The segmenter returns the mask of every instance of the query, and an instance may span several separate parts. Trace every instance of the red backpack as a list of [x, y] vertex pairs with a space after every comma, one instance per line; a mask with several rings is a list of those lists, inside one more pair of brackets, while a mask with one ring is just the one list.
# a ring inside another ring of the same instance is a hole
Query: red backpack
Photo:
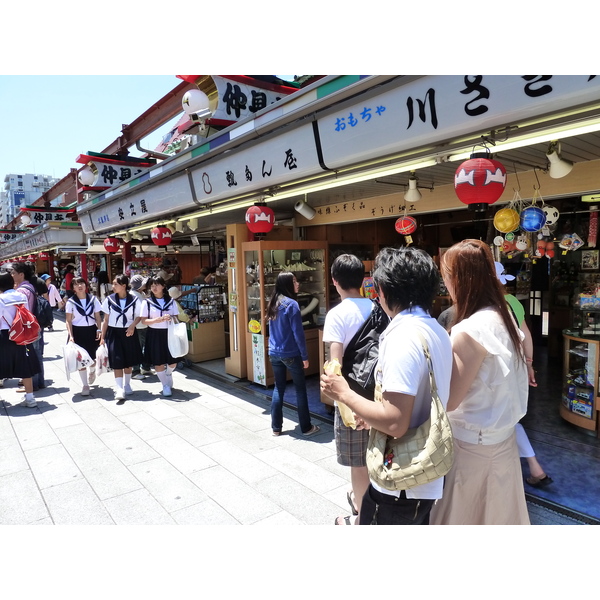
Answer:
[[16, 311], [15, 316], [9, 330], [9, 339], [19, 345], [30, 345], [38, 339], [40, 331], [40, 326], [35, 317], [23, 303], [15, 305]]

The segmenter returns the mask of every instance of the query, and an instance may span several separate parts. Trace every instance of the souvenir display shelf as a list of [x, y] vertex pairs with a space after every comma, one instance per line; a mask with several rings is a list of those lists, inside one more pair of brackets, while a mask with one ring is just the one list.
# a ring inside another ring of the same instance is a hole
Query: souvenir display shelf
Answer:
[[197, 287], [198, 292], [189, 294], [178, 300], [184, 310], [190, 317], [190, 321], [187, 325], [189, 345], [189, 351], [186, 358], [193, 362], [199, 362], [218, 359], [226, 357], [226, 343], [224, 325], [225, 298], [223, 287], [219, 285], [198, 285], [185, 284], [180, 286], [183, 292]]
[[327, 309], [326, 302], [326, 280], [327, 250], [323, 242], [280, 241], [274, 242], [262, 241], [244, 243], [242, 247], [246, 277], [246, 292], [243, 296], [244, 306], [239, 314], [246, 314], [248, 346], [251, 350], [248, 354], [248, 379], [265, 386], [273, 385], [274, 380], [268, 357], [268, 323], [265, 318], [266, 308], [275, 288], [275, 282], [280, 272], [290, 271], [295, 275], [300, 287], [297, 300], [300, 306], [309, 357], [309, 368], [304, 372], [308, 375], [320, 372], [319, 354], [318, 327], [322, 326]]
[[593, 336], [579, 337], [577, 330], [564, 330], [563, 335], [564, 344], [563, 381], [563, 388], [562, 401], [559, 409], [561, 417], [572, 424], [599, 434], [600, 405], [599, 388], [600, 336]]

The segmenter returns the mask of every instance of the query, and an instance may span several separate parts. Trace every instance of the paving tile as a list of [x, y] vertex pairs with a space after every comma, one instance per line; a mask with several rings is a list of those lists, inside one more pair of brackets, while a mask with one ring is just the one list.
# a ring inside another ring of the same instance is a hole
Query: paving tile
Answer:
[[236, 519], [244, 524], [251, 524], [276, 513], [280, 511], [280, 507], [237, 477], [222, 467], [218, 466], [191, 474], [190, 479], [195, 483], [211, 498], [221, 506]]
[[198, 503], [206, 499], [206, 494], [191, 481], [163, 458], [159, 458], [128, 467], [132, 473], [163, 507], [169, 513]]
[[117, 525], [171, 525], [176, 524], [174, 520], [147, 490], [143, 489], [114, 497], [104, 501], [104, 505], [112, 518]]
[[39, 488], [43, 490], [45, 488], [82, 478], [82, 475], [78, 467], [61, 444], [54, 445], [30, 450], [25, 453], [26, 457]]
[[195, 401], [182, 403], [178, 406], [178, 410], [180, 413], [193, 419], [204, 426], [211, 424], [221, 423], [227, 420], [226, 418], [213, 410], [202, 405]]
[[284, 474], [280, 474], [274, 477], [259, 482], [255, 487], [258, 492], [270, 499], [301, 522], [310, 525], [333, 525], [335, 518], [343, 513], [338, 505], [329, 501], [324, 497]]
[[345, 484], [345, 480], [338, 476], [325, 470], [306, 459], [298, 455], [283, 448], [276, 448], [256, 454], [256, 457], [297, 481], [317, 493], [322, 494]]
[[82, 479], [47, 488], [42, 493], [53, 521], [57, 525], [105, 525], [114, 524], [113, 520], [102, 503], [86, 480]]
[[24, 451], [47, 446], [55, 444], [59, 441], [55, 433], [43, 416], [38, 418], [22, 420], [17, 418], [13, 419], [14, 430]]
[[11, 473], [0, 477], [0, 525], [27, 525], [48, 517], [48, 511], [41, 494], [30, 471], [26, 470], [15, 473]]
[[56, 431], [58, 438], [72, 457], [78, 457], [83, 455], [94, 454], [105, 451], [106, 447], [97, 434], [90, 429], [86, 423], [60, 428]]
[[283, 510], [273, 515], [254, 523], [255, 526], [281, 527], [305, 525], [302, 521], [286, 511]]
[[119, 418], [124, 424], [141, 438], [147, 441], [150, 439], [167, 435], [171, 433], [170, 430], [150, 415], [143, 411], [127, 414]]
[[270, 431], [270, 421], [267, 421], [263, 415], [255, 415], [242, 408], [235, 406], [231, 406], [223, 409], [218, 409], [219, 414], [232, 421], [252, 431], [263, 431], [267, 429]]
[[179, 403], [171, 405], [165, 401], [161, 401], [148, 402], [144, 407], [146, 413], [150, 415], [158, 421], [174, 418], [179, 416], [182, 414], [174, 407], [179, 405]]
[[203, 452], [210, 457], [217, 463], [248, 484], [252, 484], [274, 475], [278, 473], [278, 471], [248, 453], [229, 441], [223, 441], [203, 447]]
[[140, 489], [142, 485], [110, 450], [106, 449], [100, 452], [81, 454], [74, 457], [75, 462], [97, 495], [102, 500]]
[[70, 404], [64, 403], [56, 406], [54, 410], [49, 410], [45, 409], [41, 411], [49, 425], [54, 429], [71, 425], [79, 424], [83, 422], [80, 416], [75, 412]]
[[180, 510], [174, 511], [171, 515], [178, 525], [196, 526], [201, 525], [240, 525], [241, 523], [232, 516], [216, 502], [209, 498], [201, 502]]
[[125, 429], [102, 434], [99, 436], [101, 440], [119, 459], [123, 464], [127, 466], [147, 461], [159, 457], [158, 453], [153, 449], [143, 440], [129, 429]]
[[173, 432], [191, 444], [196, 447], [200, 447], [220, 441], [221, 437], [217, 434], [204, 426], [197, 421], [187, 416], [181, 415], [181, 416], [163, 421], [162, 423], [166, 426]]
[[15, 436], [14, 438], [2, 439], [0, 437], [0, 477], [8, 474], [30, 469], [22, 449]]
[[214, 466], [216, 463], [203, 452], [175, 434], [148, 440], [148, 444], [157, 452], [178, 470], [185, 475]]
[[97, 410], [81, 412], [80, 415], [82, 420], [89, 426], [91, 430], [99, 434], [100, 434], [127, 428], [126, 427], [123, 422], [103, 407], [98, 406]]

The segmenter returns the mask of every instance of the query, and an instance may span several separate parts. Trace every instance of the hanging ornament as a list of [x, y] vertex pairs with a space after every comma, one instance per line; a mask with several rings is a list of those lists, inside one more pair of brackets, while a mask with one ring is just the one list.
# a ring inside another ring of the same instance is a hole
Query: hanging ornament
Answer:
[[160, 247], [167, 246], [172, 240], [172, 232], [168, 227], [164, 226], [159, 226], [151, 229], [151, 238], [154, 244]]
[[520, 226], [524, 231], [531, 232], [536, 232], [542, 229], [544, 226], [546, 218], [544, 211], [540, 208], [536, 206], [529, 206], [522, 211], [520, 219]]
[[489, 205], [497, 201], [501, 196], [505, 189], [507, 177], [505, 168], [500, 162], [491, 159], [489, 152], [473, 153], [470, 158], [459, 166], [455, 174], [455, 191], [460, 201], [468, 205], [470, 209], [480, 212], [486, 210]]
[[554, 207], [550, 205], [544, 205], [542, 208], [546, 216], [545, 226], [550, 226], [555, 225], [558, 221], [560, 214], [558, 210]]
[[588, 237], [587, 243], [588, 247], [592, 248], [596, 247], [597, 240], [598, 222], [598, 215], [597, 206], [590, 206], [590, 217]]
[[404, 235], [406, 244], [409, 245], [413, 242], [411, 234], [415, 232], [417, 228], [417, 223], [415, 218], [405, 215], [397, 219], [395, 223], [395, 229], [399, 234]]
[[41, 260], [48, 260], [50, 257], [49, 253], [45, 252], [41, 252], [38, 254], [38, 258]]
[[248, 229], [258, 237], [263, 237], [272, 230], [275, 223], [275, 215], [273, 210], [266, 205], [266, 203], [257, 202], [257, 203], [247, 209], [245, 218]]
[[502, 233], [508, 233], [516, 230], [519, 226], [520, 218], [516, 210], [506, 207], [508, 208], [503, 208], [496, 212], [493, 222], [495, 228]]
[[106, 251], [110, 253], [114, 253], [118, 252], [120, 244], [120, 242], [117, 238], [111, 237], [109, 237], [105, 239], [103, 244]]

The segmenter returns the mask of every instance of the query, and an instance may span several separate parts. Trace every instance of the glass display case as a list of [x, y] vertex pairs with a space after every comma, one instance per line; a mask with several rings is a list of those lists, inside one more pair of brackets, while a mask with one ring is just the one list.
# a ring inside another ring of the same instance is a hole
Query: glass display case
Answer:
[[257, 383], [267, 386], [273, 384], [273, 378], [268, 359], [268, 323], [265, 319], [266, 307], [274, 291], [277, 277], [281, 272], [292, 272], [300, 285], [297, 301], [300, 307], [309, 355], [309, 368], [305, 373], [310, 374], [319, 372], [318, 327], [323, 325], [326, 312], [326, 278], [325, 269], [327, 264], [326, 247], [322, 242], [281, 241], [250, 242], [243, 244], [244, 263], [246, 282], [245, 304], [244, 309], [247, 321], [248, 347], [252, 350], [248, 354], [248, 377]]

